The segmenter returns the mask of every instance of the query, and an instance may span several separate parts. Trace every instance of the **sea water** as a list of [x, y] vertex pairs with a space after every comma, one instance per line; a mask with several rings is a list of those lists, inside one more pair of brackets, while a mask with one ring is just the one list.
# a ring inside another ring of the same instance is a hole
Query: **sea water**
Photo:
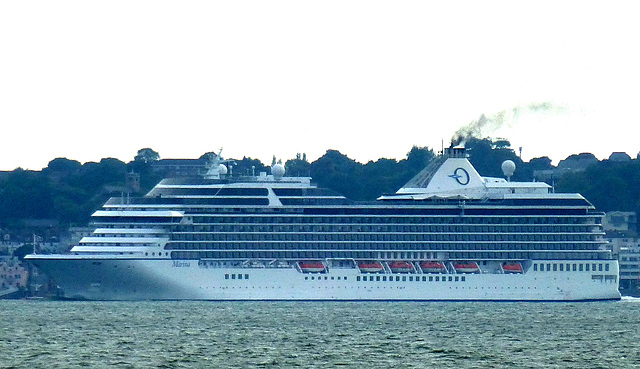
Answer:
[[94, 367], [139, 368], [334, 368], [633, 368], [640, 368], [640, 299], [625, 298], [615, 302], [563, 303], [522, 303], [470, 302], [448, 303], [425, 302], [140, 302], [0, 301], [0, 368]]

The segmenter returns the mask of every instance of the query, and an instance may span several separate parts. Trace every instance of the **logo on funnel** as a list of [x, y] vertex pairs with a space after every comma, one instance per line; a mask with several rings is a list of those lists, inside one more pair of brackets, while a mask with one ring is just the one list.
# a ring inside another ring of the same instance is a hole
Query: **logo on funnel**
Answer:
[[454, 178], [459, 184], [463, 185], [467, 185], [470, 181], [470, 177], [468, 173], [465, 169], [461, 168], [457, 168], [452, 175], [449, 175], [449, 177]]

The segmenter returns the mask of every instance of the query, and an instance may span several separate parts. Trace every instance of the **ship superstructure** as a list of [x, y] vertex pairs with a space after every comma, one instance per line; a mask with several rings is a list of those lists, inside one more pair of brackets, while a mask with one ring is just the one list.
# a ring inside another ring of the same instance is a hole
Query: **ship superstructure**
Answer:
[[[315, 186], [308, 177], [285, 177], [282, 164], [274, 165], [271, 175], [231, 178], [217, 156], [205, 178], [166, 178], [142, 198], [113, 198], [92, 215], [96, 230], [65, 255], [30, 255], [26, 258], [54, 278], [66, 297], [93, 299], [319, 300], [483, 300], [570, 301], [618, 299], [618, 266], [607, 247], [600, 222], [602, 216], [581, 194], [553, 194], [549, 185], [537, 182], [523, 183], [479, 176], [461, 148], [450, 148], [398, 191], [370, 202], [354, 202], [335, 192]], [[513, 173], [512, 163], [504, 163], [505, 174]]]

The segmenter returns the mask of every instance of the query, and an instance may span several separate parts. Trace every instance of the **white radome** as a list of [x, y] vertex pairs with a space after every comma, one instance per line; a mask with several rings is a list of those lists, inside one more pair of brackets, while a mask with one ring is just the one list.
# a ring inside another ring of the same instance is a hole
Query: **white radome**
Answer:
[[516, 167], [515, 163], [510, 160], [506, 160], [502, 163], [501, 167], [503, 172], [505, 176], [510, 177], [514, 174]]
[[224, 164], [219, 164], [219, 174], [222, 175], [226, 175], [228, 173], [228, 169], [227, 168]]
[[283, 164], [279, 163], [274, 165], [273, 165], [271, 169], [271, 174], [275, 177], [283, 177], [285, 173], [285, 168]]

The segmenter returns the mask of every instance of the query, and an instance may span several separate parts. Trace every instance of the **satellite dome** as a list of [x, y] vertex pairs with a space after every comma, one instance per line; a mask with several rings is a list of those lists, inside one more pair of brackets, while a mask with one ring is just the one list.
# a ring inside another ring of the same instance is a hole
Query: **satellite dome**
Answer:
[[219, 174], [222, 175], [226, 175], [228, 173], [228, 169], [227, 168], [224, 164], [219, 164]]
[[515, 163], [510, 160], [506, 160], [502, 163], [501, 167], [503, 172], [506, 177], [510, 177], [514, 174], [516, 167]]
[[271, 167], [271, 173], [274, 177], [279, 178], [283, 177], [285, 173], [285, 168], [283, 164], [279, 163], [275, 164]]

